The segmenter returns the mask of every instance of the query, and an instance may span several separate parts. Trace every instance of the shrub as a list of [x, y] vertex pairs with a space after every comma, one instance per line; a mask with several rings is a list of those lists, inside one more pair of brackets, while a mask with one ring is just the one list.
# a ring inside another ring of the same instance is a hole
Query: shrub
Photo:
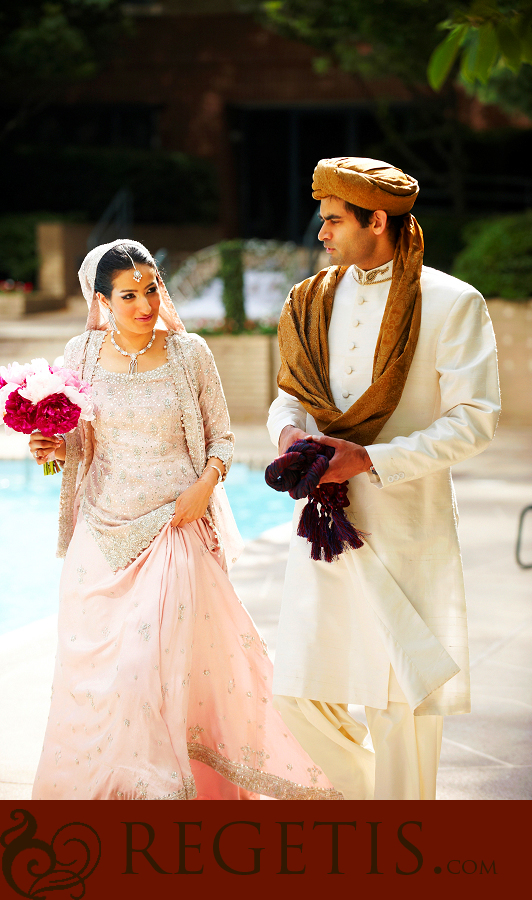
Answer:
[[220, 276], [223, 282], [223, 291], [222, 298], [225, 310], [227, 330], [237, 333], [243, 332], [245, 321], [244, 286], [242, 253], [244, 244], [241, 240], [221, 241], [219, 245], [220, 259]]
[[38, 267], [38, 261], [36, 243], [36, 226], [39, 221], [58, 220], [58, 216], [48, 212], [36, 213], [14, 214], [0, 216], [0, 278], [10, 278], [16, 281], [34, 282]]
[[488, 298], [498, 297], [506, 299], [519, 300], [527, 299], [532, 293], [532, 209], [524, 213], [471, 223], [464, 232], [466, 247], [456, 258], [452, 274], [476, 287]]

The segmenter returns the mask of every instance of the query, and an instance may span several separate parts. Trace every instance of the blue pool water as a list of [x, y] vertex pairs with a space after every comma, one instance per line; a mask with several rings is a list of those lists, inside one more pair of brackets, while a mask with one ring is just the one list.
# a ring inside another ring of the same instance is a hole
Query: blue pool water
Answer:
[[[58, 588], [62, 562], [55, 557], [58, 501], [61, 475], [44, 477], [41, 468], [29, 460], [0, 460], [0, 519], [1, 523], [0, 562], [0, 634], [56, 612]], [[252, 470], [241, 464], [234, 464], [226, 481], [227, 492], [237, 524], [244, 539], [253, 539], [266, 530], [290, 519], [293, 511], [293, 502], [287, 495], [278, 493], [267, 487], [262, 470]]]

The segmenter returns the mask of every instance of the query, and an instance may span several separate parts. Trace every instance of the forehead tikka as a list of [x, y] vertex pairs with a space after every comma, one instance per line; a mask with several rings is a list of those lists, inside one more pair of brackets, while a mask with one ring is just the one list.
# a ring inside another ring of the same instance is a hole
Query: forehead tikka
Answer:
[[126, 249], [122, 248], [126, 254], [127, 254], [131, 261], [132, 265], [134, 269], [134, 273], [133, 277], [136, 282], [140, 282], [140, 281], [143, 277], [141, 273], [137, 268], [133, 259]]

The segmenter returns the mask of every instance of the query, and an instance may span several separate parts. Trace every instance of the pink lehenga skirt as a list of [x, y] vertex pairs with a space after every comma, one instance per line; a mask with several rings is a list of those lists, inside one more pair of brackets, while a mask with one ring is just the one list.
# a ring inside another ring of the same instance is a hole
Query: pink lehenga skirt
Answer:
[[272, 665], [256, 629], [220, 565], [208, 524], [203, 519], [177, 529], [167, 524], [149, 546], [125, 569], [113, 572], [83, 520], [79, 519], [65, 560], [60, 589], [59, 640], [49, 719], [32, 799], [254, 800], [263, 797], [279, 799], [343, 799], [300, 747], [272, 705]]

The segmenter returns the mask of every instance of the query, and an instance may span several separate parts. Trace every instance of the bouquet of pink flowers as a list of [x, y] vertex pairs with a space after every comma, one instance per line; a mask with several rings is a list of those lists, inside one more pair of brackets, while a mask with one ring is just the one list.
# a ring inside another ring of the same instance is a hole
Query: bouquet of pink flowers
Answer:
[[[0, 415], [5, 425], [17, 432], [29, 434], [37, 430], [47, 437], [67, 433], [76, 427], [80, 418], [86, 421], [94, 420], [93, 405], [90, 395], [90, 384], [81, 381], [74, 371], [58, 366], [50, 366], [45, 359], [40, 358], [23, 365], [14, 362], [6, 367], [0, 367]], [[50, 474], [60, 470], [55, 460], [44, 464], [44, 474]]]

